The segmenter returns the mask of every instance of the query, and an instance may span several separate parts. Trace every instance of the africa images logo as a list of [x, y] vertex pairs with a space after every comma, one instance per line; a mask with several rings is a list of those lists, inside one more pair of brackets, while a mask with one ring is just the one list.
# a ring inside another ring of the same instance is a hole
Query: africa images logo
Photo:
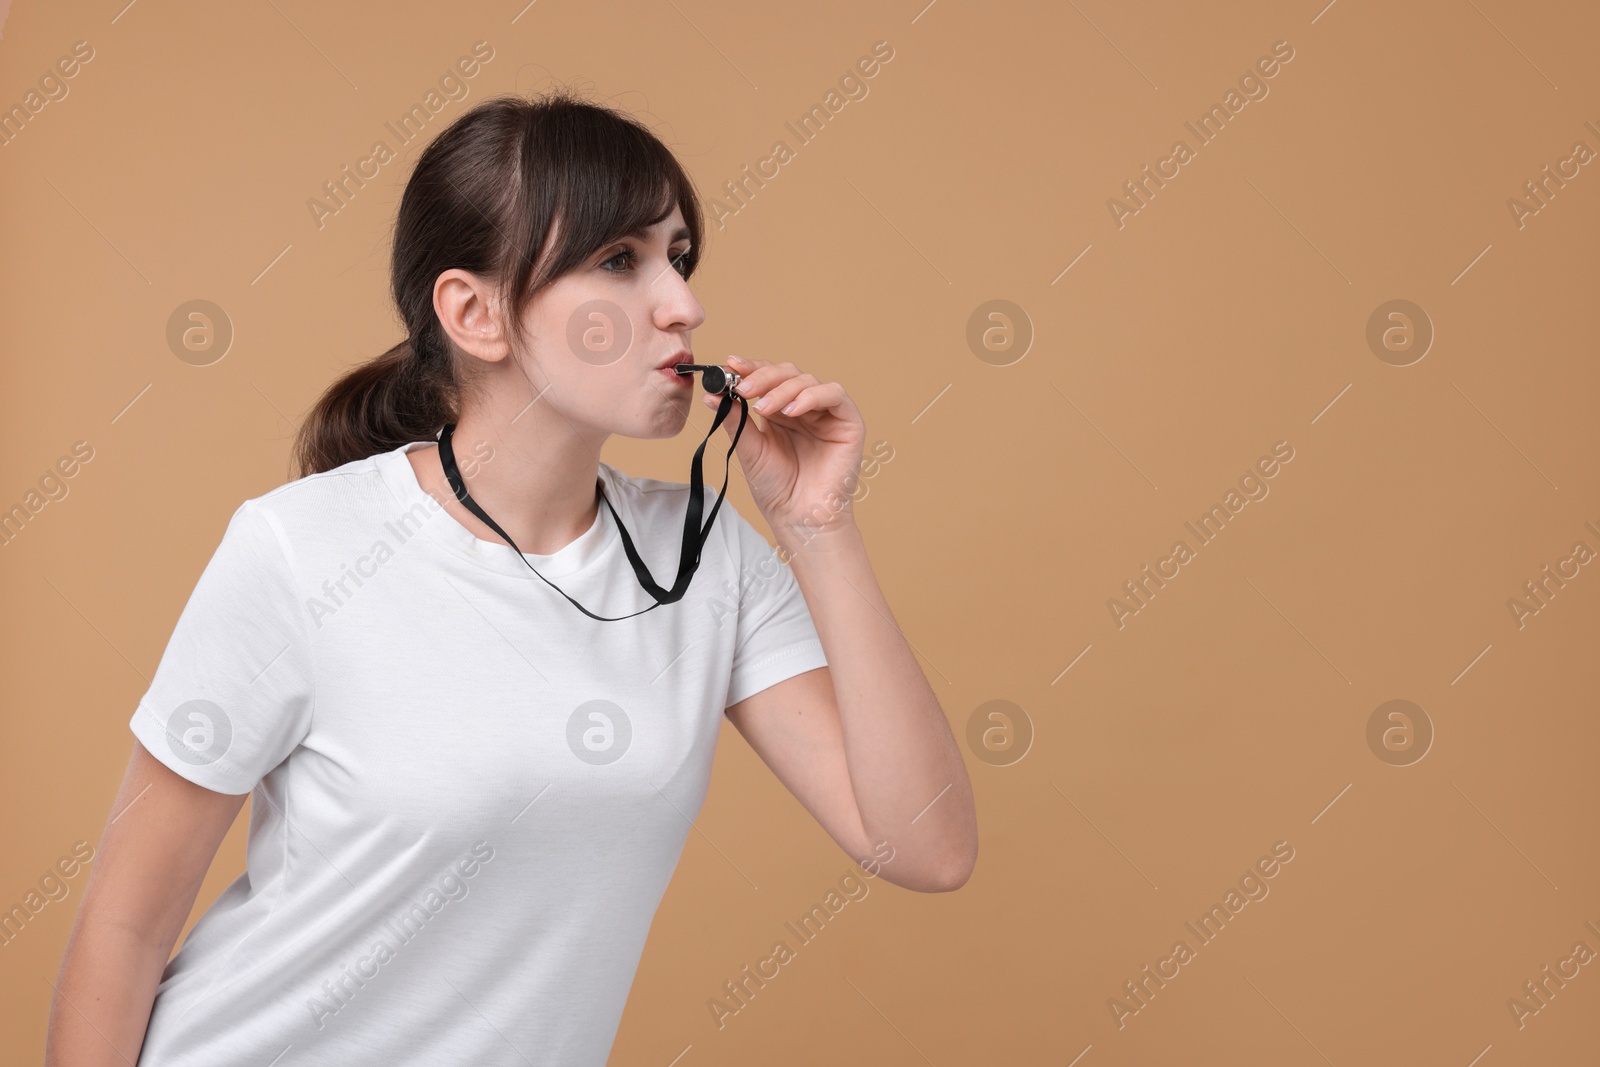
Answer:
[[177, 707], [168, 718], [165, 731], [170, 749], [179, 760], [194, 766], [206, 766], [214, 763], [224, 755], [231, 745], [232, 731], [230, 718], [220, 706], [209, 700], [195, 698]]
[[609, 700], [595, 698], [580, 705], [569, 716], [566, 731], [568, 746], [575, 756], [585, 763], [600, 766], [616, 762], [625, 754], [631, 743], [632, 732], [630, 719], [620, 706]]

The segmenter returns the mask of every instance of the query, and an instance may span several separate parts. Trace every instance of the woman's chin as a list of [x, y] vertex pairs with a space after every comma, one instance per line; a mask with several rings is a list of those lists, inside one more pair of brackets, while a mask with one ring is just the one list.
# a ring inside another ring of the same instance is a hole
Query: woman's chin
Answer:
[[627, 426], [615, 428], [614, 432], [621, 436], [642, 440], [667, 439], [681, 435], [688, 422], [689, 406], [680, 402], [676, 405], [658, 405], [657, 409], [644, 418]]

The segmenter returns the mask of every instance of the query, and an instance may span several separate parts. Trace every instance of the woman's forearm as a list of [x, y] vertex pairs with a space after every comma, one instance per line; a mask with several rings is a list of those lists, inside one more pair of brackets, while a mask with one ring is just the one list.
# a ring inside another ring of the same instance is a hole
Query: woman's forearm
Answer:
[[897, 868], [919, 867], [948, 889], [964, 883], [975, 861], [978, 841], [974, 804], [965, 767], [941, 707], [893, 616], [873, 573], [860, 530], [851, 521], [824, 531], [807, 531], [803, 543], [783, 544], [821, 640], [836, 693], [850, 778], [863, 826], [871, 838], [893, 843]]
[[98, 927], [82, 915], [69, 940], [55, 984], [46, 1043], [45, 1067], [130, 1067], [137, 1061], [168, 954], [147, 938], [115, 927]]

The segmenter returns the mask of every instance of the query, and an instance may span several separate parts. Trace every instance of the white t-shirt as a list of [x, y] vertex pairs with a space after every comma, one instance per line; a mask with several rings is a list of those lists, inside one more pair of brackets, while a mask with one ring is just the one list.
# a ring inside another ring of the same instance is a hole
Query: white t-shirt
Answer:
[[[652, 918], [704, 798], [724, 707], [827, 661], [796, 579], [752, 525], [724, 500], [686, 596], [623, 622], [590, 620], [530, 570], [507, 543], [479, 540], [421, 488], [404, 452], [433, 443], [421, 441], [289, 483], [239, 506], [184, 609], [129, 727], [147, 750], [189, 781], [226, 794], [252, 793], [246, 869], [202, 916], [163, 973], [139, 1064], [166, 1067], [449, 1064], [596, 1067], [606, 1061]], [[604, 503], [592, 528], [556, 553], [526, 560], [594, 614], [618, 617], [655, 603], [639, 585]], [[669, 589], [676, 577], [689, 485], [631, 476], [601, 462], [602, 484], [658, 585]], [[701, 522], [717, 496], [708, 484]]]

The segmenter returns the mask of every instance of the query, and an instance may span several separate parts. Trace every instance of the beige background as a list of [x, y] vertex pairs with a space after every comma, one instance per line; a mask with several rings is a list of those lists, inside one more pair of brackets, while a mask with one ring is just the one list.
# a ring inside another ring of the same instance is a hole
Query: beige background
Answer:
[[[849, 862], [728, 727], [710, 795], [654, 924], [611, 1061], [659, 1067], [746, 1063], [1556, 1065], [1596, 1062], [1600, 964], [1590, 963], [1520, 1029], [1506, 1002], [1581, 941], [1600, 952], [1595, 709], [1600, 566], [1588, 565], [1519, 629], [1506, 602], [1580, 540], [1600, 552], [1594, 306], [1600, 167], [1591, 162], [1520, 229], [1506, 202], [1580, 140], [1600, 151], [1599, 12], [1580, 3], [1173, 3], [724, 5], [688, 0], [596, 4], [186, 4], [14, 3], [0, 36], [0, 105], [17, 102], [81, 39], [95, 55], [0, 153], [7, 249], [0, 312], [10, 416], [0, 429], [0, 504], [9, 509], [80, 439], [95, 455], [3, 551], [5, 727], [0, 901], [9, 909], [76, 840], [98, 841], [131, 741], [125, 723], [234, 507], [284, 482], [292, 430], [331, 378], [398, 339], [385, 276], [389, 227], [418, 140], [319, 229], [306, 204], [481, 39], [495, 55], [433, 121], [435, 131], [483, 96], [574, 81], [654, 124], [710, 198], [784, 139], [796, 156], [712, 237], [696, 288], [709, 313], [696, 353], [786, 360], [845, 384], [892, 453], [857, 508], [879, 576], [959, 738], [986, 701], [1013, 701], [1035, 730], [1023, 759], [997, 767], [968, 751], [984, 838], [975, 877], [955, 895], [916, 895], [878, 881], [719, 1031], [706, 1003], [849, 870]], [[14, 1062], [38, 1062], [54, 972], [86, 874], [0, 951], [0, 1010]], [[1120, 630], [1106, 605], [1279, 440], [1295, 449], [1270, 486]], [[1423, 760], [1395, 767], [1368, 748], [1367, 719], [1389, 699], [1415, 701], [1436, 731]], [[1420, 305], [1437, 334], [1421, 361], [1394, 367], [1367, 346], [1368, 317], [1396, 298]], [[194, 298], [216, 302], [236, 332], [224, 359], [199, 368], [166, 344], [168, 317]], [[1296, 855], [1211, 945], [1185, 931], [1279, 840]], [[1280, 40], [1295, 54], [1210, 145], [1185, 130]], [[895, 54], [809, 145], [786, 129], [881, 39]], [[613, 441], [604, 458], [638, 474], [681, 480], [710, 414], [697, 408], [695, 426], [671, 442]], [[966, 342], [969, 318], [990, 299], [1020, 306], [1034, 333], [1031, 348], [979, 359]], [[1183, 937], [1196, 956], [1120, 1030], [1106, 1002]], [[1182, 137], [1196, 157], [1119, 229], [1106, 202]], [[206, 880], [196, 915], [243, 867], [243, 815]]]

